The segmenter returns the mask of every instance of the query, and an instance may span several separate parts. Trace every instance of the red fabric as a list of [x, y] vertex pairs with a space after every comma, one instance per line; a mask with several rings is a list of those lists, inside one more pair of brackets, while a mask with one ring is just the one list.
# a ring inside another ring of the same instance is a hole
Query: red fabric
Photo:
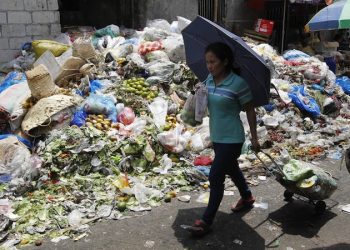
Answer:
[[196, 158], [195, 157], [194, 164], [196, 166], [207, 166], [211, 165], [213, 161], [210, 157], [206, 156], [200, 156]]
[[144, 55], [152, 51], [161, 50], [163, 47], [162, 43], [159, 41], [155, 41], [153, 42], [146, 42], [141, 44], [138, 51], [142, 55]]

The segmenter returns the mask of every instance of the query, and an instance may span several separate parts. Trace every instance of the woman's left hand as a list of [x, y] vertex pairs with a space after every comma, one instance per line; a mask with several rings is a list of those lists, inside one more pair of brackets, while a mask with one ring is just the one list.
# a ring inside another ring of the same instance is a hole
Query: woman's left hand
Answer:
[[254, 152], [258, 153], [260, 150], [260, 145], [258, 140], [256, 139], [252, 139], [251, 142], [251, 148]]

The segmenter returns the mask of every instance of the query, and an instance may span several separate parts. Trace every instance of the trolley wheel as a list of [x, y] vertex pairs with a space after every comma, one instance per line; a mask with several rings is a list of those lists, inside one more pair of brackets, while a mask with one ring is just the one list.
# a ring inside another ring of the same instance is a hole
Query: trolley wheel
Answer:
[[326, 209], [326, 203], [323, 201], [317, 201], [315, 205], [315, 208], [316, 214], [320, 215], [324, 213]]
[[292, 200], [294, 193], [291, 192], [287, 190], [285, 190], [284, 193], [284, 197], [286, 201], [292, 201], [293, 199]]

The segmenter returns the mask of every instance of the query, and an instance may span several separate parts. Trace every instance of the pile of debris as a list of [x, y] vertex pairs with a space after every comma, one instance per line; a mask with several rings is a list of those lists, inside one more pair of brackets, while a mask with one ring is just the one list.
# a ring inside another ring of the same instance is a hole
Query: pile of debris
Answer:
[[[186, 100], [198, 80], [185, 63], [185, 53], [181, 31], [190, 21], [181, 18], [171, 25], [165, 20], [150, 20], [142, 32], [111, 25], [96, 31], [91, 36], [75, 33], [70, 37], [66, 34], [60, 37], [65, 43], [48, 40], [35, 41], [23, 47], [22, 56], [3, 66], [0, 87], [0, 166], [2, 231], [0, 240], [6, 240], [6, 246], [39, 242], [46, 234], [56, 241], [68, 237], [79, 239], [85, 236], [89, 229], [88, 223], [101, 219], [122, 219], [138, 212], [146, 211], [169, 201], [181, 192], [208, 188], [208, 175], [213, 156], [209, 134], [209, 119], [205, 118], [201, 125], [194, 128], [183, 123], [179, 115]], [[292, 158], [310, 161], [324, 157], [339, 159], [343, 145], [347, 143], [350, 131], [348, 108], [350, 79], [335, 77], [324, 63], [299, 51], [290, 51], [281, 56], [268, 44], [247, 43], [271, 65], [272, 78], [271, 103], [257, 109], [259, 125], [258, 131], [262, 146], [275, 157], [284, 157], [289, 154]], [[241, 116], [246, 129], [247, 138], [240, 161], [241, 167], [253, 185], [258, 184], [258, 175], [264, 175], [264, 171], [255, 155], [249, 153], [249, 128], [244, 112]]]

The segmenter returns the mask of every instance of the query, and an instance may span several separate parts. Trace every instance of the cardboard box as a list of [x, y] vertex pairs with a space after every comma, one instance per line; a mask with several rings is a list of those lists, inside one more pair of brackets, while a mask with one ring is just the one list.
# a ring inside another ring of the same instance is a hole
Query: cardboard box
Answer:
[[258, 19], [255, 26], [255, 31], [263, 34], [270, 35], [272, 34], [274, 25], [274, 21], [263, 19]]

